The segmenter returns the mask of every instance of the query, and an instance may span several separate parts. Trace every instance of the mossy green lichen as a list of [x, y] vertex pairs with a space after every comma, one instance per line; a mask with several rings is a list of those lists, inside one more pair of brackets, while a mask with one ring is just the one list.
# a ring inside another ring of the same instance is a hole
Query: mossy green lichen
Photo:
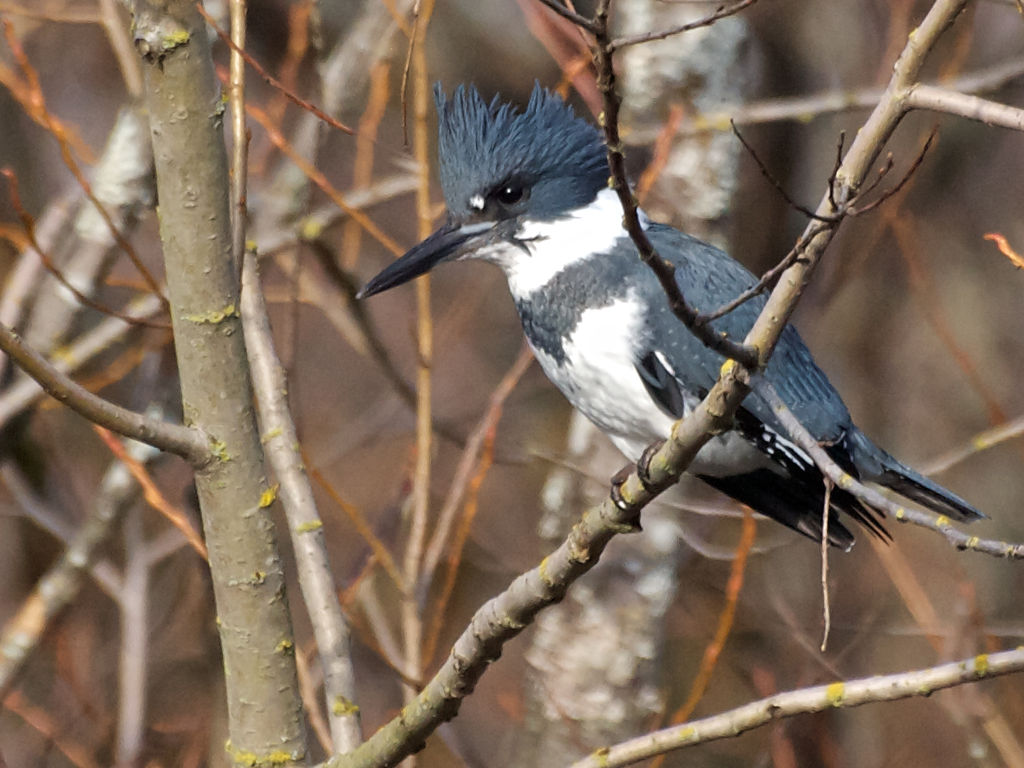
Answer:
[[988, 674], [989, 666], [988, 654], [979, 654], [974, 659], [974, 668], [975, 674], [979, 677], [983, 677]]
[[826, 687], [826, 699], [831, 706], [838, 707], [842, 704], [845, 693], [845, 682], [835, 682]]
[[161, 46], [162, 50], [165, 54], [174, 50], [190, 42], [190, 35], [187, 29], [183, 28], [179, 28], [170, 32], [163, 37], [161, 41]]
[[238, 308], [233, 302], [221, 309], [208, 311], [210, 312], [185, 315], [183, 319], [196, 324], [218, 324], [229, 318], [236, 318], [240, 316]]
[[243, 750], [235, 749], [232, 743], [229, 739], [225, 744], [225, 751], [229, 754], [234, 765], [246, 768], [271, 768], [298, 763], [304, 760], [304, 755], [288, 752], [284, 750], [274, 750], [263, 755], [250, 750]]
[[304, 533], [318, 530], [323, 527], [322, 521], [318, 520], [310, 521], [299, 524], [296, 528], [296, 532], [300, 533]]
[[307, 217], [301, 221], [299, 228], [299, 235], [302, 240], [309, 241], [313, 241], [319, 238], [323, 232], [324, 227], [323, 222], [314, 217]]
[[266, 444], [270, 441], [284, 433], [280, 427], [275, 427], [262, 435], [261, 439], [261, 443]]
[[259, 506], [262, 508], [266, 508], [272, 505], [276, 499], [279, 487], [279, 484], [274, 484], [264, 490], [261, 494], [259, 501]]
[[332, 705], [332, 713], [336, 716], [349, 716], [357, 714], [360, 710], [359, 706], [343, 696], [336, 696]]
[[226, 443], [220, 440], [213, 440], [211, 443], [211, 451], [215, 457], [220, 461], [226, 462], [231, 460], [230, 454], [228, 452]]

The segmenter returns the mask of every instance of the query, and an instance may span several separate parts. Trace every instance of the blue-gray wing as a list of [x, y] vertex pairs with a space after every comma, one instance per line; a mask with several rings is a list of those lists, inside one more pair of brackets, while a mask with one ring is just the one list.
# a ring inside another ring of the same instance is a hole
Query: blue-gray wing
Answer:
[[[849, 413], [838, 393], [815, 362], [796, 330], [787, 325], [764, 374], [800, 421], [819, 441], [830, 442], [841, 438], [851, 425]], [[756, 283], [754, 276], [740, 264], [720, 250], [667, 226], [652, 224], [646, 232], [660, 255], [675, 264], [678, 283], [687, 301], [699, 311], [710, 312], [725, 304]], [[653, 277], [643, 280], [641, 286], [651, 310], [648, 316], [649, 338], [672, 368], [675, 376], [687, 391], [696, 393], [708, 391], [717, 379], [724, 359], [683, 328], [668, 307], [661, 288]], [[765, 297], [759, 295], [711, 324], [714, 329], [737, 341], [743, 340], [765, 303]], [[785, 434], [767, 403], [758, 393], [756, 387], [744, 402], [744, 408], [777, 432]]]

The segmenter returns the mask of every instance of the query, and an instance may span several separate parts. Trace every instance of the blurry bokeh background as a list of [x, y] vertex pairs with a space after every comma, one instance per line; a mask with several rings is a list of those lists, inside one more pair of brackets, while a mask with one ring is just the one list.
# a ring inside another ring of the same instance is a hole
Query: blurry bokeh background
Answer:
[[[903, 176], [934, 127], [935, 143], [903, 191], [869, 214], [846, 221], [800, 305], [795, 323], [863, 429], [890, 452], [926, 472], [949, 463], [935, 478], [990, 515], [971, 532], [992, 539], [1023, 541], [1024, 276], [982, 235], [996, 231], [1024, 250], [1024, 136], [946, 115], [911, 114], [889, 144], [895, 165], [881, 189]], [[344, 216], [322, 191], [304, 183], [258, 121], [251, 118], [251, 236], [258, 243], [280, 351], [289, 369], [291, 402], [309, 462], [324, 481], [318, 488], [339, 589], [356, 626], [362, 721], [369, 732], [401, 707], [400, 679], [391, 668], [398, 629], [397, 593], [336, 498], [358, 511], [400, 560], [415, 447], [415, 411], [403, 389], [416, 379], [416, 291], [405, 286], [353, 309], [349, 292], [395, 256]], [[689, 75], [640, 76], [654, 65], [631, 52], [619, 60], [627, 108], [623, 124], [635, 178], [651, 166], [656, 140], [690, 155], [712, 180], [664, 167], [645, 198], [650, 214], [724, 243], [750, 270], [760, 273], [785, 256], [807, 221], [770, 185], [718, 116], [706, 134], [691, 131], [701, 114], [738, 113], [769, 100], [810, 97], [779, 119], [739, 123], [744, 136], [791, 198], [813, 209], [825, 189], [841, 131], [852, 137], [868, 111], [825, 109], [826, 100], [884, 86], [897, 53], [930, 4], [911, 0], [761, 0], [733, 28], [735, 56], [670, 40], [658, 49], [657, 61], [688, 58]], [[608, 561], [577, 585], [546, 646], [535, 627], [516, 640], [419, 760], [422, 766], [562, 765], [612, 738], [573, 709], [589, 695], [612, 721], [618, 708], [634, 734], [658, 725], [684, 703], [723, 610], [743, 514], [725, 499], [695, 487], [649, 514], [653, 554], [627, 536], [611, 544]], [[46, 634], [0, 711], [0, 766], [203, 765], [224, 762], [222, 689], [213, 607], [204, 564], [145, 502], [135, 501], [104, 545], [97, 574]], [[861, 532], [854, 552], [831, 556], [832, 635], [823, 654], [818, 547], [778, 526], [759, 520], [731, 630], [695, 715], [711, 714], [782, 689], [896, 671], [1024, 643], [1024, 569], [1018, 564], [954, 551], [935, 534], [890, 523], [894, 544], [880, 547]], [[303, 96], [321, 105], [335, 98], [339, 119], [362, 130], [364, 142], [326, 127], [318, 145], [308, 138], [308, 118], [250, 71], [250, 98], [289, 139], [310, 152], [330, 182], [404, 249], [416, 242], [415, 165], [403, 132], [401, 85], [407, 42], [379, 0], [293, 3], [254, 0], [249, 9], [249, 53]], [[449, 597], [438, 580], [423, 615], [439, 632], [429, 674], [478, 606], [539, 559], [588, 498], [599, 498], [621, 459], [580, 425], [537, 367], [531, 365], [503, 405], [490, 467], [477, 465], [465, 499], [475, 512]], [[667, 758], [665, 766], [1024, 766], [1024, 693], [1016, 677], [911, 701], [803, 717]], [[11, 616], [93, 505], [112, 456], [84, 421], [41, 398], [3, 411], [0, 483], [0, 622]], [[449, 265], [434, 273], [432, 514], [444, 506], [462, 450], [523, 347], [516, 313], [496, 268]], [[495, 4], [453, 0], [436, 5], [426, 34], [429, 73], [449, 89], [464, 81], [523, 104], [535, 82], [563, 90], [580, 114], [591, 115], [593, 81], [575, 37], [531, 0]], [[134, 87], [112, 40], [126, 41], [129, 15], [113, 1], [36, 0], [3, 12], [38, 76], [47, 109], [75, 136], [88, 177]], [[8, 42], [0, 46], [0, 163], [18, 178], [21, 211], [0, 183], [0, 267], [11, 282], [19, 264], [38, 258], [20, 237], [22, 214], [32, 217], [59, 268], [71, 271], [88, 237], [75, 227], [82, 196], [55, 138], [16, 98], [24, 73]], [[987, 76], [986, 98], [1024, 104], [1024, 20], [1012, 1], [972, 2], [929, 59], [926, 79], [952, 84]], [[173, 416], [176, 384], [168, 332], [141, 328], [111, 344], [75, 373], [79, 380], [134, 408], [158, 403]], [[106, 244], [86, 289], [104, 306], [121, 307], [142, 285], [129, 261]], [[123, 226], [141, 258], [160, 274], [157, 216], [141, 193]], [[197, 518], [186, 467], [175, 459], [157, 459], [149, 469], [169, 500]], [[36, 345], [57, 356], [102, 319], [82, 307]], [[654, 29], [678, 3], [617, 3], [621, 28]], [[18, 295], [26, 307], [77, 303], [42, 272]], [[559, 650], [590, 657], [587, 681], [558, 678]], [[292, 608], [313, 685], [318, 675], [307, 620], [296, 593]], [[354, 52], [324, 86], [318, 60], [346, 40]], [[978, 433], [1016, 419], [1016, 436], [991, 447], [971, 447]], [[604, 641], [628, 627], [640, 612], [626, 661]], [[572, 701], [560, 705], [537, 677], [559, 684]], [[125, 683], [124, 669], [141, 654], [141, 677]], [[133, 726], [126, 707], [146, 713]]]

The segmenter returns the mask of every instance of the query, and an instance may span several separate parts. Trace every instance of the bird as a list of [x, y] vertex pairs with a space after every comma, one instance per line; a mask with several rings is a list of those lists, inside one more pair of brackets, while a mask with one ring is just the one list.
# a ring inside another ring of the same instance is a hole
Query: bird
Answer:
[[[609, 181], [609, 167], [602, 133], [557, 95], [536, 84], [523, 110], [496, 97], [487, 102], [474, 86], [459, 85], [449, 97], [438, 83], [433, 90], [438, 119], [438, 169], [448, 215], [437, 230], [367, 282], [356, 296], [364, 299], [414, 279], [444, 262], [479, 259], [502, 268], [526, 337], [543, 371], [574, 407], [596, 425], [631, 462], [639, 461], [647, 448], [668, 438], [674, 422], [688, 414], [712, 388], [726, 359], [703, 344], [672, 312], [663, 289], [624, 229], [621, 204]], [[695, 456], [687, 471], [722, 493], [806, 536], [821, 542], [826, 488], [821, 471], [779, 421], [755, 380], [753, 389], [737, 411], [732, 429], [712, 438]], [[894, 458], [857, 429], [844, 402], [793, 327], [787, 324], [761, 376], [842, 469], [857, 479], [880, 485], [935, 512], [963, 523], [985, 517], [967, 502]], [[677, 286], [698, 311], [711, 313], [757, 283], [752, 273], [723, 251], [669, 225], [657, 223], [639, 211], [640, 223], [659, 256], [673, 265]], [[838, 486], [829, 492], [828, 543], [849, 551], [855, 536], [843, 522], [846, 516], [885, 540], [884, 512]], [[743, 340], [767, 299], [757, 295], [710, 323], [715, 332]]]

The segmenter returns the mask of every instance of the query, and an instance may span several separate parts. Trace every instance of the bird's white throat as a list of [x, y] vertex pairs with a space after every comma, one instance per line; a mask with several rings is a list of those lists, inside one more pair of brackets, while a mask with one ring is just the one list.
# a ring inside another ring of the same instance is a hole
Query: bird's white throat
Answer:
[[[616, 193], [609, 188], [599, 192], [593, 202], [555, 219], [539, 220], [523, 219], [516, 234], [517, 243], [499, 243], [477, 252], [474, 256], [498, 264], [505, 272], [512, 295], [517, 298], [527, 297], [547, 284], [556, 275], [570, 266], [610, 251], [618, 239], [628, 236], [622, 225], [622, 208]], [[640, 212], [641, 225], [646, 229], [648, 222], [647, 217]]]

